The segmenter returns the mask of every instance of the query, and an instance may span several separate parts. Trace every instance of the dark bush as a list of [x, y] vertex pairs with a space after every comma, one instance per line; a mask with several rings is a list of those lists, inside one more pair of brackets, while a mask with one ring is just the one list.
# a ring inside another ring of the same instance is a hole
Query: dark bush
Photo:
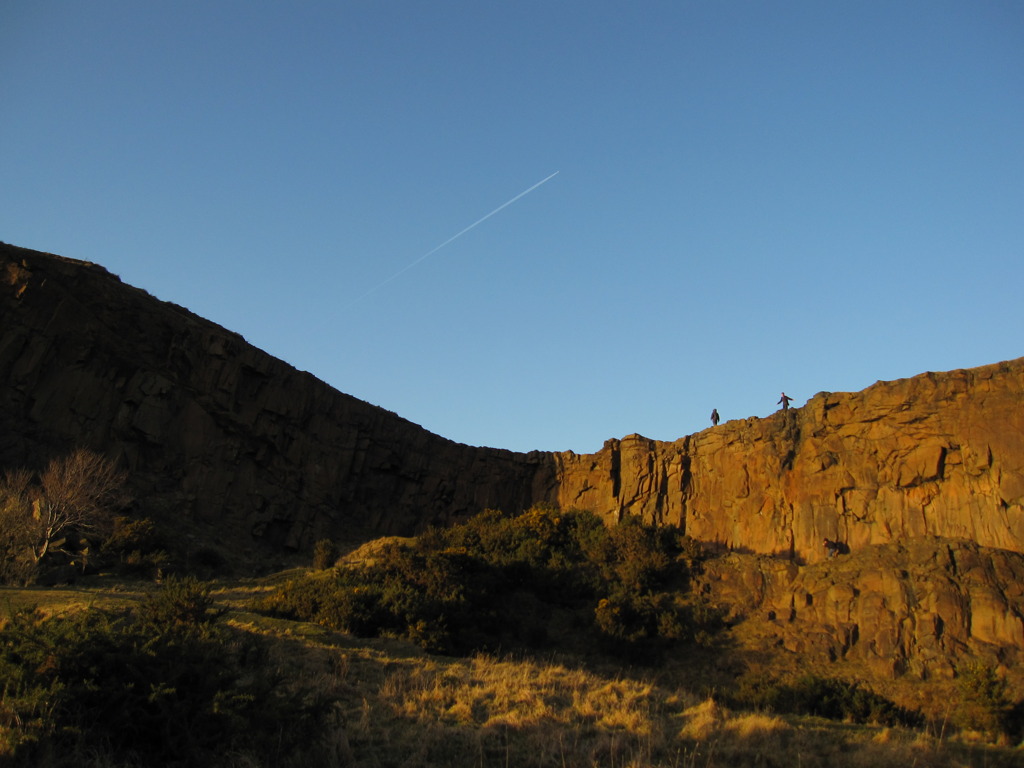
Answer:
[[314, 747], [325, 723], [332, 702], [290, 691], [258, 662], [263, 658], [251, 637], [213, 623], [201, 590], [180, 583], [170, 589], [178, 594], [166, 601], [156, 597], [140, 615], [91, 610], [61, 618], [46, 618], [33, 610], [14, 613], [0, 634], [0, 679], [5, 680], [0, 709], [0, 754], [8, 755], [14, 766], [76, 766], [101, 756], [100, 763], [141, 766], [197, 766], [215, 764], [226, 754], [247, 755], [251, 765], [317, 764]]
[[337, 578], [322, 574], [316, 574], [305, 577], [290, 579], [279, 588], [256, 602], [254, 607], [269, 614], [306, 621], [315, 620], [320, 611], [340, 584]]
[[200, 546], [188, 557], [187, 572], [194, 575], [198, 575], [204, 578], [210, 578], [225, 571], [228, 563], [223, 554], [218, 550], [210, 546]]
[[167, 579], [162, 588], [146, 596], [140, 604], [137, 613], [140, 622], [158, 631], [173, 628], [195, 629], [208, 626], [220, 616], [222, 611], [215, 609], [214, 601], [210, 594], [210, 586], [190, 576], [178, 578], [172, 576]]
[[918, 714], [901, 708], [891, 701], [853, 682], [807, 674], [790, 681], [770, 679], [746, 679], [733, 699], [738, 705], [769, 709], [781, 713], [811, 715], [832, 719], [876, 724], [919, 726], [922, 720]]
[[338, 550], [332, 541], [328, 539], [321, 539], [314, 544], [313, 555], [313, 567], [318, 570], [323, 570], [333, 566], [338, 557]]
[[129, 553], [137, 551], [147, 553], [165, 549], [164, 537], [159, 534], [153, 520], [146, 518], [133, 519], [123, 516], [119, 516], [114, 519], [112, 532], [103, 544], [103, 553], [117, 557], [123, 557]]
[[124, 575], [149, 578], [154, 578], [169, 566], [171, 558], [168, 553], [168, 544], [165, 536], [159, 532], [153, 521], [147, 518], [134, 519], [122, 516], [114, 519], [112, 534], [101, 544], [101, 556], [106, 564]]
[[370, 566], [341, 568], [329, 575], [318, 573], [290, 582], [262, 602], [261, 609], [364, 636], [384, 634], [406, 637], [430, 650], [459, 654], [477, 650], [556, 648], [581, 651], [596, 649], [648, 662], [655, 661], [659, 651], [679, 642], [708, 642], [721, 625], [720, 616], [687, 591], [689, 576], [701, 557], [699, 547], [673, 527], [650, 526], [634, 520], [609, 528], [595, 515], [541, 507], [513, 517], [491, 510], [449, 529], [432, 529], [421, 536], [412, 547], [385, 547]]

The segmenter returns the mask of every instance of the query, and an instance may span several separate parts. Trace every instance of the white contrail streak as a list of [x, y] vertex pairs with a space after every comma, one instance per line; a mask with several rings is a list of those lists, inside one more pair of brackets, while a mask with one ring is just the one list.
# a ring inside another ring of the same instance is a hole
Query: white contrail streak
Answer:
[[504, 203], [432, 249], [409, 264], [359, 297], [354, 301], [359, 301], [367, 297], [394, 280], [452, 242], [468, 232], [499, 212], [539, 187], [561, 172], [556, 171]]

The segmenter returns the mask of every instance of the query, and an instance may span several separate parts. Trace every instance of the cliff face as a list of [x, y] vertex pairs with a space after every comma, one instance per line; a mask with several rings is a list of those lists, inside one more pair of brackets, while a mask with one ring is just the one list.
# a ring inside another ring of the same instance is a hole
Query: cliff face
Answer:
[[859, 393], [819, 393], [803, 408], [735, 421], [665, 444], [635, 435], [609, 442], [595, 455], [519, 453], [454, 444], [379, 408], [340, 393], [246, 343], [240, 336], [125, 284], [98, 266], [1, 245], [0, 368], [1, 467], [38, 464], [67, 446], [86, 445], [119, 457], [144, 495], [197, 520], [211, 521], [277, 544], [304, 546], [349, 524], [372, 533], [406, 533], [491, 507], [516, 511], [539, 501], [592, 510], [612, 520], [627, 514], [683, 526], [692, 537], [724, 549], [816, 562], [824, 557], [822, 538], [837, 539], [852, 550], [929, 535], [971, 540], [983, 546], [1024, 553], [1024, 360], [877, 384]]
[[[518, 453], [454, 444], [375, 406], [352, 398], [254, 348], [238, 335], [128, 285], [94, 265], [0, 244], [0, 468], [37, 467], [69, 448], [88, 447], [116, 458], [128, 472], [142, 512], [181, 523], [182, 533], [199, 530], [249, 561], [270, 551], [307, 550], [318, 538], [405, 534], [493, 507], [516, 512], [540, 501], [595, 511], [611, 521], [629, 515], [682, 526], [692, 537], [722, 551], [702, 576], [705, 593], [726, 608], [754, 646], [865, 665], [874, 672], [948, 676], [962, 653], [993, 654], [1002, 662], [1018, 658], [1024, 647], [1024, 360], [877, 384], [859, 393], [819, 393], [802, 408], [728, 423], [667, 444], [636, 435], [610, 441], [595, 455]], [[824, 537], [842, 542], [844, 555], [825, 561]]]
[[985, 658], [1007, 665], [1018, 665], [1024, 650], [1024, 555], [982, 547], [970, 541], [920, 537], [897, 543], [872, 546], [854, 554], [804, 566], [785, 559], [736, 553], [710, 560], [700, 579], [704, 591], [713, 602], [725, 608], [744, 644], [764, 650], [781, 649], [798, 658], [843, 662], [874, 677], [892, 678], [907, 675], [914, 679], [951, 679], [964, 655]]
[[804, 563], [824, 559], [823, 538], [837, 539], [851, 550], [929, 535], [969, 539], [982, 545], [1024, 553], [1024, 359], [984, 367], [878, 383], [859, 393], [818, 393], [806, 406], [761, 419], [731, 421], [669, 444], [634, 436], [609, 442], [595, 455], [557, 454], [557, 498], [560, 505], [591, 509], [613, 518], [626, 514], [682, 525], [692, 537], [734, 551], [783, 555]]
[[[918, 699], [921, 680], [943, 687], [966, 657], [1002, 666], [1017, 696], [1024, 695], [1024, 538], [1024, 358], [991, 366], [878, 383], [859, 393], [819, 393], [802, 408], [723, 424], [668, 444], [635, 435], [609, 442], [595, 455], [557, 454], [555, 496], [561, 506], [591, 509], [613, 520], [629, 514], [682, 526], [688, 534], [719, 551], [699, 579], [703, 592], [730, 617], [733, 644], [771, 660], [772, 667], [827, 665], [830, 673], [887, 685], [889, 694], [909, 707], [926, 706]], [[840, 556], [827, 558], [823, 538], [840, 542]]]
[[627, 514], [683, 526], [692, 537], [732, 551], [782, 555], [802, 563], [823, 559], [822, 538], [838, 539], [851, 550], [928, 535], [968, 539], [987, 547], [1024, 551], [1024, 360], [882, 383], [857, 393], [819, 393], [803, 408], [735, 421], [665, 444], [635, 435], [609, 442], [595, 455], [519, 453], [454, 444], [384, 410], [338, 392], [247, 344], [240, 336], [125, 284], [98, 266], [3, 245], [0, 302], [0, 467], [38, 464], [65, 448], [83, 444], [119, 457], [135, 479], [139, 493], [189, 517], [250, 533], [273, 544], [300, 547], [349, 525], [374, 533], [406, 533], [491, 507], [515, 511], [541, 501], [592, 510], [612, 520]]
[[117, 458], [130, 475], [136, 495], [147, 512], [161, 512], [220, 531], [224, 541], [259, 542], [275, 547], [305, 548], [318, 538], [356, 529], [366, 534], [403, 533], [487, 508], [521, 509], [533, 502], [535, 481], [550, 485], [550, 457], [459, 445], [432, 434], [390, 412], [348, 396], [258, 350], [236, 334], [125, 284], [102, 267], [0, 244], [0, 468], [38, 466], [69, 447], [86, 446]]

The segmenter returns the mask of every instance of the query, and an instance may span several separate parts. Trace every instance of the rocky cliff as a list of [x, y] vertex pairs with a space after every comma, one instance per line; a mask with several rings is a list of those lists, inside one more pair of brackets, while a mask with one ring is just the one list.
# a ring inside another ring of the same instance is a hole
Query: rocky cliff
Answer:
[[99, 266], [0, 244], [0, 420], [0, 468], [39, 464], [60, 450], [83, 444], [117, 457], [132, 474], [139, 497], [199, 521], [276, 545], [304, 547], [347, 526], [370, 534], [407, 533], [490, 507], [516, 511], [539, 501], [592, 510], [612, 520], [629, 514], [682, 526], [692, 537], [724, 550], [779, 555], [800, 563], [823, 559], [822, 538], [838, 539], [850, 550], [925, 536], [967, 539], [986, 546], [1024, 553], [1024, 358], [979, 368], [879, 383], [858, 393], [819, 393], [802, 408], [725, 423], [673, 442], [658, 442], [636, 435], [609, 441], [597, 454], [518, 453], [453, 444], [385, 410], [352, 398], [256, 349], [234, 333], [123, 283]]
[[1024, 656], [1024, 557], [1017, 553], [983, 547], [971, 541], [918, 536], [898, 543], [869, 546], [854, 554], [803, 566], [786, 559], [733, 553], [709, 561], [699, 581], [712, 602], [724, 607], [746, 646], [782, 650], [796, 658], [841, 661], [874, 677], [894, 678], [907, 674], [917, 680], [953, 678], [959, 661], [968, 655], [1007, 665], [1018, 665]]
[[407, 532], [489, 507], [521, 510], [537, 496], [537, 477], [550, 486], [550, 456], [462, 446], [432, 434], [386, 410], [352, 398], [258, 350], [236, 334], [121, 282], [100, 266], [0, 244], [0, 469], [39, 465], [61, 452], [80, 445], [114, 456], [129, 472], [137, 500], [145, 513], [178, 517], [184, 529], [200, 526], [231, 547], [262, 543], [270, 548], [308, 548], [315, 539], [360, 531], [365, 535]]
[[[737, 637], [752, 648], [859, 665], [871, 674], [947, 677], [965, 652], [1010, 663], [1024, 652], [1024, 360], [877, 384], [859, 393], [818, 393], [801, 409], [729, 422], [670, 443], [634, 436], [609, 441], [595, 454], [518, 453], [453, 444], [383, 409], [352, 398], [260, 351], [236, 334], [123, 283], [100, 266], [0, 244], [0, 470], [36, 466], [73, 447], [88, 447], [115, 457], [130, 474], [139, 510], [220, 545], [250, 563], [270, 552], [307, 551], [316, 539], [404, 534], [490, 508], [518, 511], [539, 502], [593, 510], [612, 522], [628, 515], [675, 524], [722, 555], [708, 563], [701, 586], [736, 622]], [[826, 561], [822, 538], [840, 541], [843, 555]]]
[[783, 555], [804, 563], [824, 558], [823, 538], [838, 540], [851, 550], [923, 536], [963, 538], [988, 546], [1024, 553], [1024, 358], [984, 367], [878, 383], [859, 393], [818, 393], [805, 406], [768, 417], [732, 421], [668, 444], [636, 435], [609, 441], [597, 455], [556, 455], [556, 498], [561, 505], [592, 509], [612, 518], [628, 514], [683, 526], [692, 537], [728, 550]]

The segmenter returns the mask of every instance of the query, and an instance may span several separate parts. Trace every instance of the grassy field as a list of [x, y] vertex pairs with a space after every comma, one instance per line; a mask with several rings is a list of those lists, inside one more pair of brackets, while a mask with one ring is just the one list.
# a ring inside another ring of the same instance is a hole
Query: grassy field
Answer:
[[[429, 655], [410, 643], [393, 639], [360, 639], [311, 624], [268, 617], [251, 610], [252, 601], [286, 577], [282, 575], [268, 579], [214, 583], [211, 594], [224, 613], [220, 620], [236, 631], [258, 636], [269, 649], [268, 663], [276, 665], [292, 685], [334, 696], [338, 703], [324, 749], [325, 765], [370, 767], [379, 766], [622, 766], [677, 766], [709, 768], [743, 766], [900, 766], [994, 767], [1024, 765], [1024, 748], [983, 743], [977, 735], [953, 734], [939, 726], [920, 730], [845, 723], [759, 711], [730, 711], [707, 692], [707, 684], [680, 667], [635, 673], [624, 669], [587, 669], [562, 659], [504, 658], [483, 655], [461, 658]], [[91, 608], [123, 608], [134, 604], [155, 586], [98, 579], [68, 589], [0, 589], [0, 598], [10, 608], [33, 606], [54, 614]]]

